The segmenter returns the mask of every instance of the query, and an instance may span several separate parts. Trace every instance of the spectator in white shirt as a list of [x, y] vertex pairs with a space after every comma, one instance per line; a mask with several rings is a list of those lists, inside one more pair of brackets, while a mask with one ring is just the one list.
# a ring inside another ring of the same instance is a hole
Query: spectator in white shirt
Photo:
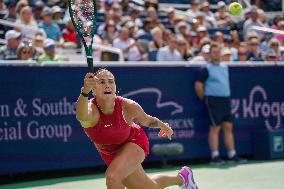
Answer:
[[19, 28], [23, 36], [23, 38], [28, 38], [33, 39], [35, 35], [38, 30], [38, 28], [37, 24], [34, 20], [32, 10], [29, 6], [26, 6], [22, 8], [20, 12], [20, 17], [17, 19], [15, 24], [25, 25], [27, 27], [23, 28]]
[[210, 23], [210, 28], [216, 28], [217, 24], [215, 18], [214, 13], [210, 11], [210, 5], [207, 1], [203, 3], [201, 7], [201, 10], [204, 16], [206, 21], [209, 23]]
[[177, 49], [177, 41], [175, 36], [173, 35], [171, 35], [169, 40], [169, 44], [166, 46], [159, 49], [157, 55], [157, 61], [182, 61], [183, 59], [181, 55]]
[[[250, 11], [250, 18], [244, 22], [243, 29], [244, 37], [246, 38], [248, 34], [249, 33], [253, 31], [252, 28], [254, 26], [262, 26], [260, 27], [264, 26], [259, 19], [258, 10], [257, 12], [257, 7], [252, 7]], [[262, 38], [263, 34], [262, 32], [258, 32], [259, 37]]]
[[192, 17], [194, 17], [198, 14], [199, 10], [199, 1], [197, 0], [192, 0], [191, 3], [191, 8], [187, 10], [187, 13]]
[[113, 43], [113, 47], [118, 48], [122, 50], [125, 58], [130, 61], [138, 61], [142, 59], [142, 55], [138, 46], [138, 45], [134, 39], [129, 37], [129, 32], [127, 28], [125, 27], [121, 27], [120, 29], [118, 38], [114, 39]]

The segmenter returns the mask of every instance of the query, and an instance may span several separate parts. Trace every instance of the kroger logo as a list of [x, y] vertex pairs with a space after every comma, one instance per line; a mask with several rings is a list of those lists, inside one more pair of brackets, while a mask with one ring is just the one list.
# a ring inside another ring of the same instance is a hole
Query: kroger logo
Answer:
[[[264, 123], [266, 127], [268, 130], [272, 130], [280, 128], [282, 125], [281, 118], [284, 117], [284, 102], [276, 101], [268, 101], [268, 97], [267, 93], [263, 87], [258, 85], [252, 88], [249, 94], [248, 98], [238, 99], [232, 99], [232, 114], [237, 118], [264, 118]], [[243, 113], [239, 114], [239, 110], [243, 111], [241, 112]]]

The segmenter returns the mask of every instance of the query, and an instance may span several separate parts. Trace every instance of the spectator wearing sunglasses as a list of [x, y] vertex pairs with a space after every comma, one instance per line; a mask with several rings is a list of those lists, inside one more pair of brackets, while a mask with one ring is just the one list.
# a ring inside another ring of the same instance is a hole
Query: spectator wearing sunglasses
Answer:
[[32, 53], [33, 55], [31, 48], [27, 46], [19, 46], [17, 50], [17, 60], [32, 60]]
[[45, 61], [59, 61], [63, 60], [63, 57], [60, 56], [56, 54], [55, 49], [55, 44], [54, 40], [50, 39], [46, 39], [44, 42], [43, 46], [44, 50], [44, 52], [38, 59], [38, 63], [41, 63]]

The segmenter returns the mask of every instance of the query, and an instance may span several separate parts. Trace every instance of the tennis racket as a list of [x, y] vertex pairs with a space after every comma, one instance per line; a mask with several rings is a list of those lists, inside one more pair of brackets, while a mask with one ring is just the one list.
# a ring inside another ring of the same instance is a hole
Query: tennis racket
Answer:
[[70, 16], [73, 24], [84, 46], [87, 60], [88, 68], [88, 72], [92, 73], [94, 72], [93, 63], [93, 59], [92, 55], [93, 51], [92, 47], [93, 43], [93, 38], [96, 28], [96, 21], [97, 17], [96, 2], [95, 0], [68, 0], [69, 10]]

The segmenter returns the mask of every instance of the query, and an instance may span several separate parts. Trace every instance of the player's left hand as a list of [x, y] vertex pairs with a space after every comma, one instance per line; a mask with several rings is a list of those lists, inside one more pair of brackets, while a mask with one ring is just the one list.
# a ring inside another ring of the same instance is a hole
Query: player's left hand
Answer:
[[173, 131], [172, 128], [168, 125], [170, 124], [166, 123], [161, 127], [160, 126], [160, 130], [158, 134], [158, 137], [168, 137], [170, 141], [172, 138]]

